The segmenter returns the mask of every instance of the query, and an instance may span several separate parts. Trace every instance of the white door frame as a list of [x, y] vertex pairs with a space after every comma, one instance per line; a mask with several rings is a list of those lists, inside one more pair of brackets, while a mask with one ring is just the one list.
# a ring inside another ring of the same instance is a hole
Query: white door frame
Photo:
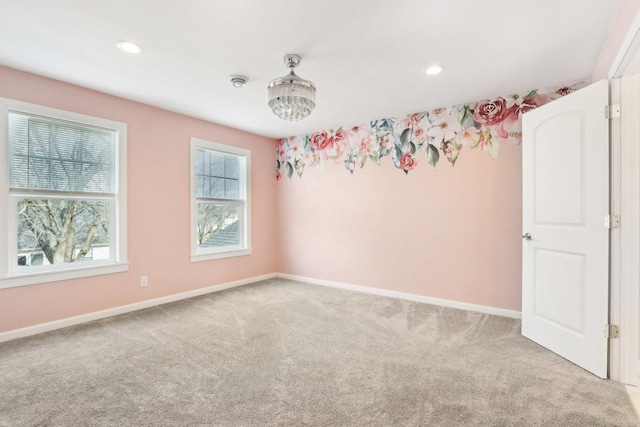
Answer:
[[640, 339], [639, 335], [640, 309], [640, 55], [640, 13], [638, 13], [615, 59], [609, 72], [611, 103], [621, 105], [620, 119], [611, 120], [611, 213], [621, 217], [621, 227], [611, 231], [611, 255], [610, 319], [612, 324], [619, 325], [621, 338], [610, 340], [609, 378], [628, 384], [639, 385], [640, 379]]

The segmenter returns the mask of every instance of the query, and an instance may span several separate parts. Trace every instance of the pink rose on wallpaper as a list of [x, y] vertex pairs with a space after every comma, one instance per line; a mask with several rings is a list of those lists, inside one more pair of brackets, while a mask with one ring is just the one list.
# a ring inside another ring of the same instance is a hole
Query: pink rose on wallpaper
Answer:
[[311, 135], [311, 146], [316, 150], [320, 151], [325, 149], [331, 142], [327, 135], [326, 130], [321, 132], [317, 132]]
[[419, 126], [421, 127], [414, 128], [412, 141], [422, 144], [426, 141], [428, 136], [427, 131], [423, 128], [425, 127]]
[[400, 164], [403, 170], [406, 172], [413, 169], [417, 164], [416, 160], [413, 154], [411, 153], [405, 153], [400, 159]]
[[348, 131], [343, 130], [336, 132], [334, 136], [328, 138], [329, 141], [325, 148], [323, 152], [325, 159], [336, 159], [349, 147], [350, 141], [350, 137], [353, 135]]
[[521, 130], [521, 116], [525, 113], [549, 102], [555, 98], [550, 94], [537, 94], [525, 98], [515, 95], [508, 97], [506, 105], [509, 107], [505, 118], [494, 131], [494, 135], [502, 139], [506, 144], [507, 142], [519, 144], [521, 141], [522, 128]]
[[480, 101], [474, 106], [473, 119], [478, 123], [485, 126], [492, 126], [498, 124], [504, 120], [508, 113], [505, 100], [502, 98], [496, 98], [498, 99]]
[[418, 127], [422, 120], [423, 116], [420, 112], [415, 114], [411, 114], [404, 117], [396, 122], [393, 126], [396, 133], [401, 134], [405, 129], [410, 128]]

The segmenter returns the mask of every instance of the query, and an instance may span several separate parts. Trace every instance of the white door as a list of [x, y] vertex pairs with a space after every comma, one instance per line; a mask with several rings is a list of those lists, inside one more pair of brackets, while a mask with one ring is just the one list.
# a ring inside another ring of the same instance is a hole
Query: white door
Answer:
[[607, 378], [607, 339], [604, 332], [608, 319], [609, 297], [609, 231], [605, 226], [605, 217], [609, 212], [609, 146], [608, 121], [605, 117], [605, 107], [608, 103], [608, 82], [603, 80], [527, 113], [523, 117], [523, 287], [522, 334], [563, 357], [602, 378]]

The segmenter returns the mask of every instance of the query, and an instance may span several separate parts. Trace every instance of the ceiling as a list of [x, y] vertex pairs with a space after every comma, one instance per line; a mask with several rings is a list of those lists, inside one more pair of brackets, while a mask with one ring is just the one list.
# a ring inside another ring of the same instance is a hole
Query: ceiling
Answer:
[[[619, 0], [485, 0], [181, 0], [0, 0], [0, 64], [50, 77], [199, 118], [274, 138], [345, 126], [506, 94], [589, 79], [618, 7]], [[285, 122], [276, 117], [267, 106], [266, 88], [270, 80], [288, 73], [281, 59], [285, 53], [299, 54], [303, 59], [296, 73], [317, 85], [317, 107], [309, 117], [299, 122]], [[129, 40], [141, 44], [145, 50], [137, 56], [116, 50], [116, 41]], [[250, 82], [241, 89], [230, 86], [229, 75], [246, 75]], [[441, 64], [446, 70], [438, 76], [427, 76], [424, 71], [431, 64]]]

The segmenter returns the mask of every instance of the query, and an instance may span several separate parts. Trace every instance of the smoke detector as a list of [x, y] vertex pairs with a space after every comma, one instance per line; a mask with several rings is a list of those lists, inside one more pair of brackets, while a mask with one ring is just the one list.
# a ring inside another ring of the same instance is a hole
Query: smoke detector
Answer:
[[245, 86], [248, 80], [248, 78], [244, 76], [233, 75], [235, 76], [230, 76], [230, 82], [233, 86], [237, 88], [241, 88]]

